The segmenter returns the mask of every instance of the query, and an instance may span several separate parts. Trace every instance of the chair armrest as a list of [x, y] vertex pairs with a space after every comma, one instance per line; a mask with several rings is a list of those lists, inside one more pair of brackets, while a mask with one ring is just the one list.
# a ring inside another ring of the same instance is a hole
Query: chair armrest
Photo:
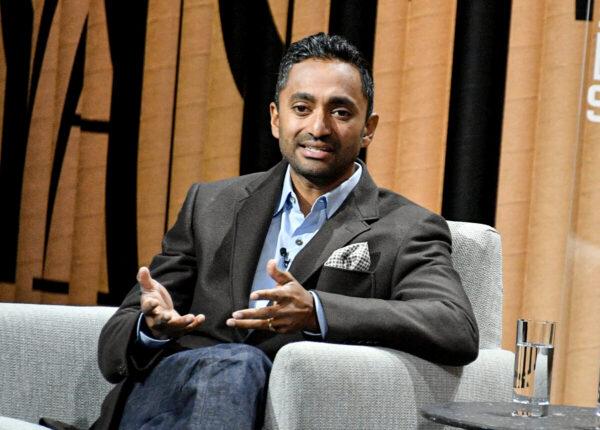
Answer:
[[86, 428], [98, 417], [102, 400], [112, 386], [101, 376], [97, 363], [97, 342], [101, 328], [117, 308], [0, 303], [0, 415], [36, 423], [41, 416], [56, 418]]
[[477, 360], [466, 367], [452, 367], [436, 365], [411, 355], [386, 348], [309, 342], [301, 342], [288, 345], [281, 349], [276, 357], [270, 378], [265, 423], [265, 429], [286, 429], [290, 428], [317, 429], [330, 428], [409, 429], [440, 428], [419, 416], [419, 408], [431, 403], [451, 401], [507, 401], [511, 400], [514, 356], [512, 352], [497, 349], [491, 350], [481, 350]]

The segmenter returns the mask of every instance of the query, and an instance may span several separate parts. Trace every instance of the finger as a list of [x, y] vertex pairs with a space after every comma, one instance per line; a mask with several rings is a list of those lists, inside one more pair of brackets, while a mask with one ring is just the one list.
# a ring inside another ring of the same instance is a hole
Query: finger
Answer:
[[166, 321], [171, 317], [168, 317], [166, 312], [160, 306], [155, 308], [149, 313], [144, 313], [146, 323], [150, 329], [155, 330], [161, 333], [164, 333], [164, 328], [167, 326]]
[[195, 316], [191, 314], [188, 314], [183, 316], [175, 315], [170, 315], [167, 320], [162, 321], [158, 318], [152, 320], [153, 324], [148, 326], [155, 332], [163, 336], [174, 338], [182, 336], [198, 328], [205, 320], [205, 316], [201, 314]]
[[243, 319], [239, 320], [237, 319], [231, 318], [226, 321], [226, 325], [230, 327], [235, 327], [245, 329], [252, 329], [269, 330], [269, 321], [265, 319]]
[[197, 327], [204, 322], [205, 318], [206, 317], [202, 314], [196, 315], [196, 316], [192, 314], [188, 314], [181, 317], [181, 322], [182, 320], [185, 324], [186, 323], [184, 327], [185, 329], [192, 328], [192, 329]]
[[275, 316], [280, 307], [270, 306], [265, 307], [259, 308], [247, 309], [236, 311], [231, 316], [235, 319], [266, 319]]
[[139, 283], [142, 288], [142, 291], [153, 291], [154, 287], [150, 273], [148, 268], [143, 266], [139, 270], [137, 275], [137, 279]]
[[171, 332], [175, 332], [180, 331], [190, 324], [194, 322], [195, 317], [192, 315], [179, 316], [169, 312], [165, 312], [157, 319], [161, 319], [160, 320], [157, 325], [162, 329]]
[[194, 317], [193, 316], [192, 322], [185, 327], [184, 326], [183, 332], [188, 333], [194, 330], [200, 326], [205, 320], [205, 316], [201, 314]]
[[141, 302], [141, 310], [144, 315], [151, 316], [157, 313], [157, 308], [159, 307], [159, 303], [156, 299], [150, 298], [146, 298], [142, 297]]
[[295, 281], [295, 279], [290, 272], [286, 271], [281, 271], [277, 266], [276, 260], [272, 259], [267, 262], [267, 272], [272, 279], [280, 285], [283, 285], [287, 283]]
[[251, 293], [250, 298], [252, 300], [268, 300], [272, 301], [277, 302], [288, 300], [292, 298], [292, 295], [288, 289], [280, 288], [272, 288], [274, 289], [262, 290], [258, 290]]

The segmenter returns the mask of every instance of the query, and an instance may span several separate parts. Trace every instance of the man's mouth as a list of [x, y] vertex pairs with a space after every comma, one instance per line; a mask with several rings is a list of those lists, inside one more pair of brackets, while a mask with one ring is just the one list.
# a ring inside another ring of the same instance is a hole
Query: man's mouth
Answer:
[[298, 145], [300, 146], [308, 151], [313, 152], [332, 152], [332, 148], [328, 146], [324, 145], [303, 144]]
[[329, 145], [325, 144], [303, 143], [300, 143], [299, 146], [301, 150], [302, 155], [306, 158], [322, 160], [328, 157], [333, 152], [333, 148]]

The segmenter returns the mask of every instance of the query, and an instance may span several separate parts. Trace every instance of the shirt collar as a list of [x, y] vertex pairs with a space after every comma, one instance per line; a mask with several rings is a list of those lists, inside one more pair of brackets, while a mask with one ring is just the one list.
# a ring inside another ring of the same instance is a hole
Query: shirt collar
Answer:
[[[359, 182], [362, 174], [362, 166], [355, 162], [355, 170], [351, 177], [332, 190], [318, 198], [313, 207], [320, 201], [324, 201], [327, 217], [328, 219], [336, 212]], [[284, 207], [287, 202], [292, 202], [292, 198], [296, 202], [298, 201], [292, 186], [290, 171], [291, 167], [288, 163], [283, 183], [281, 198], [273, 216], [277, 215]]]

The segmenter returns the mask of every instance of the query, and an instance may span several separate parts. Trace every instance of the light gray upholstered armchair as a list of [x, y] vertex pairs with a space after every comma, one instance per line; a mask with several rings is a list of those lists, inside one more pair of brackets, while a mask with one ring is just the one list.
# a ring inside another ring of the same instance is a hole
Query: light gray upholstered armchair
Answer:
[[[487, 226], [468, 223], [450, 222], [454, 245], [453, 259], [473, 306], [480, 330], [480, 352], [477, 361], [465, 367], [438, 366], [408, 354], [380, 347], [356, 346], [306, 342], [287, 345], [277, 354], [270, 380], [265, 429], [423, 429], [440, 427], [421, 418], [418, 413], [419, 408], [430, 403], [454, 400], [508, 401], [511, 397], [513, 354], [500, 349], [502, 314], [501, 248], [498, 232]], [[76, 307], [17, 304], [0, 304], [0, 430], [21, 430], [41, 428], [15, 419], [36, 422], [40, 416], [52, 417], [83, 427], [89, 426], [99, 413], [101, 401], [111, 386], [102, 379], [96, 363], [96, 346], [100, 329], [116, 308], [101, 307]]]

